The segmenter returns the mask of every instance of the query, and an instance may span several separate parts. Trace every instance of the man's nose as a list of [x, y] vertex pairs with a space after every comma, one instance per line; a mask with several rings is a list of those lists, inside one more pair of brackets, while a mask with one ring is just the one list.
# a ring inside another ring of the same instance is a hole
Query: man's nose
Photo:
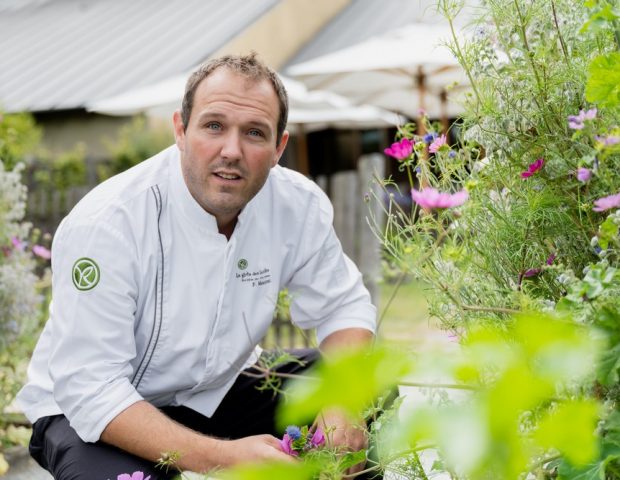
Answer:
[[229, 159], [237, 159], [241, 158], [242, 153], [241, 144], [241, 137], [238, 131], [231, 129], [224, 138], [224, 142], [222, 146], [221, 153], [221, 157]]

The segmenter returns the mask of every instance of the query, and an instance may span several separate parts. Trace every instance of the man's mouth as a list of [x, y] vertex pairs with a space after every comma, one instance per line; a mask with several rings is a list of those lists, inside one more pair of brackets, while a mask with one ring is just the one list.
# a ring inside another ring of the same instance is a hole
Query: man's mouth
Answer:
[[219, 177], [226, 180], [237, 180], [241, 178], [239, 175], [232, 173], [219, 172], [215, 172], [214, 174]]

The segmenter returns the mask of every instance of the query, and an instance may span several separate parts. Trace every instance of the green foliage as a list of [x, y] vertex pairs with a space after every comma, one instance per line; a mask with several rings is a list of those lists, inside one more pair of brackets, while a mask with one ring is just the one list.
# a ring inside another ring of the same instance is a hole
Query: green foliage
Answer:
[[589, 77], [586, 89], [586, 97], [589, 102], [595, 103], [603, 107], [618, 107], [620, 104], [620, 52], [613, 52], [596, 57], [589, 66]]
[[100, 166], [99, 173], [100, 181], [128, 169], [147, 159], [174, 143], [174, 137], [169, 127], [148, 124], [144, 117], [138, 116], [129, 124], [122, 128], [116, 140], [107, 140], [106, 145], [112, 159], [110, 164]]
[[27, 161], [36, 151], [40, 141], [42, 133], [40, 128], [36, 124], [32, 115], [28, 113], [23, 113], [3, 114], [0, 110], [0, 158], [4, 162], [4, 169], [11, 170], [15, 167], [17, 163]]
[[294, 479], [305, 480], [309, 480], [313, 479], [320, 469], [320, 465], [309, 461], [301, 463], [270, 463], [259, 465], [237, 467], [218, 474], [218, 478], [225, 480], [262, 480], [266, 479], [275, 480], [289, 480]]
[[378, 348], [370, 352], [359, 350], [344, 352], [324, 359], [317, 364], [308, 375], [317, 378], [312, 380], [302, 378], [291, 382], [289, 394], [278, 413], [278, 422], [282, 428], [290, 424], [301, 424], [316, 417], [319, 412], [329, 407], [340, 407], [354, 418], [358, 418], [366, 408], [370, 404], [411, 370], [411, 363], [406, 356], [392, 349]]

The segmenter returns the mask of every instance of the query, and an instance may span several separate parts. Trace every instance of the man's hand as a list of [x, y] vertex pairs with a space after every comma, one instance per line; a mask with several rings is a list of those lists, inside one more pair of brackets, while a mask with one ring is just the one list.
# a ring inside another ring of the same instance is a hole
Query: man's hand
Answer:
[[[365, 423], [361, 420], [357, 422], [352, 422], [346, 414], [338, 409], [333, 408], [325, 411], [318, 415], [315, 423], [325, 432], [326, 440], [329, 447], [335, 448], [344, 452], [353, 452], [368, 448], [368, 438]], [[349, 469], [346, 473], [350, 474], [354, 474], [363, 470], [366, 462], [362, 462]]]
[[284, 461], [295, 462], [293, 457], [283, 452], [280, 446], [279, 440], [273, 436], [265, 434], [247, 437], [235, 440], [223, 440], [219, 445], [217, 456], [221, 463], [220, 466], [225, 468], [236, 465], [240, 463], [257, 463], [267, 461]]

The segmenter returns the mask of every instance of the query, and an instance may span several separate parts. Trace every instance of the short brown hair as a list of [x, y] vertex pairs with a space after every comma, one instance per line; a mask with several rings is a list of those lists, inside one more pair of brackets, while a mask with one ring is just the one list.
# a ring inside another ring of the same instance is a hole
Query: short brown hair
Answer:
[[227, 55], [210, 60], [202, 64], [188, 78], [182, 103], [181, 116], [185, 130], [188, 125], [193, 106], [195, 93], [199, 84], [217, 68], [225, 67], [250, 79], [256, 81], [265, 79], [270, 81], [277, 95], [279, 103], [279, 117], [277, 125], [277, 145], [281, 141], [288, 119], [288, 96], [285, 88], [275, 71], [263, 63], [257, 56], [256, 51], [244, 56], [236, 55]]

